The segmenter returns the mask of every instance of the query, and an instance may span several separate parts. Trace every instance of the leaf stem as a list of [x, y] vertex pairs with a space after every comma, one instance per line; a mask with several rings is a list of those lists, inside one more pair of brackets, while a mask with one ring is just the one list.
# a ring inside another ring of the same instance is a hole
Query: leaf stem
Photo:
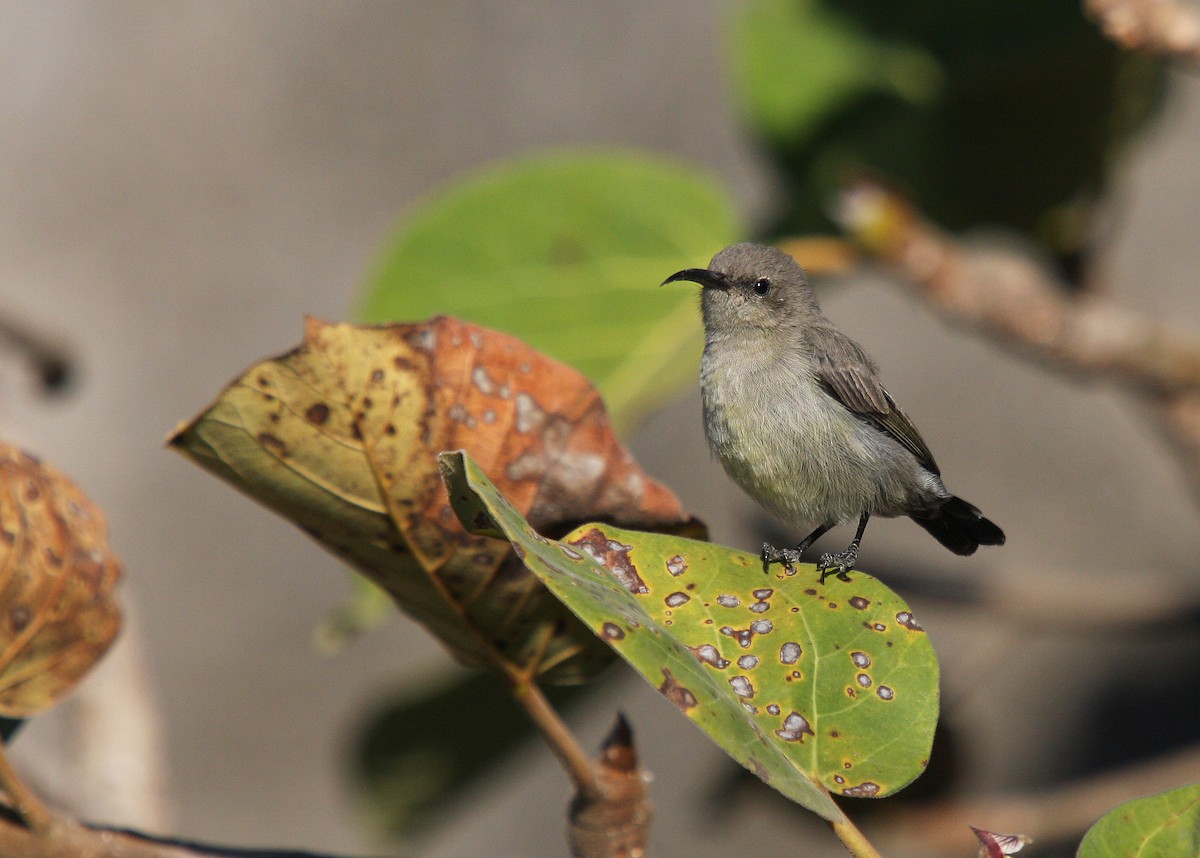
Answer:
[[843, 815], [840, 820], [830, 821], [830, 826], [846, 848], [856, 858], [882, 858], [881, 855], [849, 818]]
[[53, 819], [52, 813], [28, 788], [11, 766], [0, 742], [0, 786], [13, 803], [13, 809], [30, 830], [40, 832], [48, 829]]
[[592, 761], [580, 745], [575, 736], [548, 701], [535, 682], [509, 674], [513, 697], [529, 716], [547, 744], [563, 766], [578, 792], [585, 797], [594, 798], [599, 795], [600, 789]]

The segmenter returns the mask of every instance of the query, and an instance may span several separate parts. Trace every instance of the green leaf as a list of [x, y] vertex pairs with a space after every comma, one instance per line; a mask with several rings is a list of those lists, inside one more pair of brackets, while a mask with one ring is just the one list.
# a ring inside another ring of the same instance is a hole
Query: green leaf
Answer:
[[348, 580], [350, 591], [341, 604], [330, 610], [314, 630], [314, 643], [319, 650], [328, 654], [337, 653], [360, 636], [381, 626], [393, 616], [394, 603], [386, 591], [363, 575], [349, 575]]
[[[352, 758], [353, 775], [369, 816], [379, 829], [396, 836], [419, 834], [453, 819], [460, 805], [481, 782], [501, 771], [534, 736], [528, 716], [514, 701], [510, 688], [489, 674], [473, 671], [454, 674], [447, 683], [389, 700], [367, 717]], [[552, 687], [544, 690], [557, 712], [564, 714], [597, 691], [597, 685]]]
[[703, 263], [739, 235], [732, 203], [712, 177], [673, 161], [628, 151], [588, 150], [557, 152], [496, 164], [447, 186], [410, 214], [387, 248], [368, 286], [358, 314], [367, 321], [406, 320], [447, 313], [517, 335], [534, 347], [579, 369], [600, 388], [615, 424], [626, 427], [640, 412], [694, 382], [702, 333], [693, 289], [658, 286], [665, 277], [680, 268]]
[[770, 139], [795, 143], [815, 133], [822, 123], [856, 99], [872, 91], [889, 93], [914, 102], [924, 102], [933, 97], [942, 82], [939, 64], [925, 52], [906, 45], [873, 38], [849, 19], [816, 0], [758, 0], [741, 5], [732, 28], [732, 72], [739, 100], [753, 128]]
[[707, 543], [589, 524], [556, 541], [539, 536], [462, 452], [440, 456], [452, 506], [464, 524], [503, 532], [531, 571], [586, 624], [736, 760], [783, 794], [831, 821], [844, 818], [827, 793], [878, 798], [897, 791], [918, 776], [927, 763], [937, 717], [938, 669], [933, 649], [906, 605], [882, 584], [859, 571], [852, 582], [817, 583], [813, 566], [801, 565], [802, 575], [763, 575], [757, 556]]
[[1200, 784], [1194, 784], [1121, 804], [1098, 821], [1086, 834], [1077, 853], [1078, 858], [1127, 858], [1131, 856], [1162, 858], [1193, 858], [1200, 853]]

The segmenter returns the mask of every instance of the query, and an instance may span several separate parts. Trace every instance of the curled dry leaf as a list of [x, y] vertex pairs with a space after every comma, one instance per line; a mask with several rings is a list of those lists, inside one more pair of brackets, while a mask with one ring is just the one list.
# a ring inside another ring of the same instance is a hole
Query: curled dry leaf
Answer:
[[676, 497], [640, 469], [612, 432], [600, 396], [582, 375], [503, 334], [443, 316], [423, 323], [357, 327], [308, 319], [304, 343], [296, 350], [257, 365], [229, 386], [214, 404], [171, 436], [172, 446], [290, 520], [386, 589], [402, 609], [427, 627], [465, 662], [562, 682], [580, 681], [609, 659], [609, 651], [529, 574], [506, 543], [465, 533], [449, 506], [435, 454], [446, 449], [467, 449], [538, 531], [558, 536], [584, 521], [603, 520], [635, 527], [696, 535], [703, 527], [684, 514]]
[[10, 717], [28, 717], [48, 708], [69, 691], [107, 650], [120, 628], [120, 617], [113, 591], [120, 576], [120, 565], [108, 546], [103, 515], [66, 476], [30, 455], [6, 444], [0, 444], [0, 714]]
[[1025, 835], [1017, 834], [1001, 834], [980, 829], [973, 826], [969, 826], [981, 844], [979, 852], [979, 858], [1001, 858], [1018, 853], [1027, 845], [1033, 842], [1031, 838]]

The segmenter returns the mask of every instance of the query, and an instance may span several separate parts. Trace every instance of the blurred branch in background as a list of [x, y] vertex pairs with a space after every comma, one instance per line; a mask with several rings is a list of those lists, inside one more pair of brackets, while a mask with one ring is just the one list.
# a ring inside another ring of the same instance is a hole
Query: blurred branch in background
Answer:
[[1174, 0], [1084, 0], [1085, 13], [1095, 20], [1108, 37], [1125, 48], [1192, 62], [1200, 62], [1200, 8]]
[[926, 220], [899, 195], [868, 181], [848, 186], [839, 202], [839, 220], [856, 241], [923, 301], [953, 320], [1056, 370], [1083, 379], [1106, 379], [1149, 401], [1165, 437], [1184, 465], [1184, 474], [1196, 498], [1200, 501], [1200, 339], [1139, 315], [1108, 298], [1093, 294], [1074, 294], [1028, 257], [1002, 248], [971, 246], [955, 239]]
[[28, 326], [24, 322], [5, 315], [0, 315], [0, 344], [16, 351], [32, 364], [45, 391], [52, 393], [60, 392], [69, 384], [75, 372], [71, 359], [63, 349], [42, 333]]
[[984, 819], [999, 827], [1014, 826], [1037, 833], [1037, 839], [1045, 843], [1071, 841], [1108, 810], [1133, 796], [1150, 795], [1171, 786], [1191, 782], [1200, 766], [1200, 745], [1193, 745], [1156, 759], [1047, 789], [1016, 794], [983, 796], [970, 800], [936, 802], [910, 807], [890, 817], [892, 824], [885, 840], [900, 853], [947, 856], [968, 854], [971, 839], [968, 826], [973, 821]]

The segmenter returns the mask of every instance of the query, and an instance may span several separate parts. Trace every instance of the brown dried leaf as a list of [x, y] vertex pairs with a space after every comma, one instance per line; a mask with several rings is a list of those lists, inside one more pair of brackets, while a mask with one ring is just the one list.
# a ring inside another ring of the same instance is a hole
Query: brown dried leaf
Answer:
[[604, 520], [640, 528], [694, 533], [703, 527], [684, 514], [675, 496], [639, 468], [612, 432], [599, 395], [582, 375], [504, 334], [442, 316], [424, 323], [383, 326], [339, 325], [309, 319], [304, 343], [296, 350], [256, 366], [227, 388], [214, 404], [171, 436], [171, 445], [290, 520], [386, 589], [402, 609], [426, 626], [467, 663], [525, 672], [559, 682], [577, 682], [608, 661], [611, 653], [532, 577], [512, 554], [511, 544], [465, 533], [449, 506], [435, 455], [446, 449], [466, 449], [540, 532], [556, 536], [587, 520]]
[[106, 651], [120, 628], [120, 617], [113, 591], [120, 576], [120, 564], [109, 548], [103, 515], [69, 479], [55, 469], [13, 446], [0, 443], [0, 714], [11, 717], [28, 717], [48, 708], [71, 689]]

